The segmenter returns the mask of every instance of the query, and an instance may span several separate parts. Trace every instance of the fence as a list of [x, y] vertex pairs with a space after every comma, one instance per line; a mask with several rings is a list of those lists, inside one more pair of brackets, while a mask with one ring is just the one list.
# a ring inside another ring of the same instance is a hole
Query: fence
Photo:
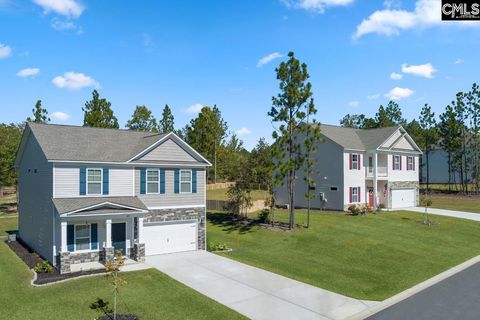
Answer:
[[[228, 201], [222, 200], [207, 200], [206, 202], [207, 210], [212, 210], [223, 211], [227, 207]], [[255, 200], [257, 201], [252, 201], [252, 205], [251, 207], [247, 209], [247, 213], [249, 213], [261, 210], [265, 208], [265, 201], [263, 200]]]
[[226, 189], [230, 187], [230, 186], [235, 184], [235, 182], [222, 182], [224, 183], [219, 183], [207, 184], [206, 189], [209, 190]]

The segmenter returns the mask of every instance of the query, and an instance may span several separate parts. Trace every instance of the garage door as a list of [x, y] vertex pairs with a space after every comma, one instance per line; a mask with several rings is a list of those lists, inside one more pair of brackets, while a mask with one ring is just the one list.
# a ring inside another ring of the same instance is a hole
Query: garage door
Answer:
[[399, 189], [395, 190], [396, 189], [392, 190], [392, 207], [393, 209], [397, 208], [412, 207], [416, 206], [416, 193], [415, 189]]
[[147, 255], [152, 255], [196, 250], [197, 223], [193, 223], [144, 224], [144, 231], [145, 253]]

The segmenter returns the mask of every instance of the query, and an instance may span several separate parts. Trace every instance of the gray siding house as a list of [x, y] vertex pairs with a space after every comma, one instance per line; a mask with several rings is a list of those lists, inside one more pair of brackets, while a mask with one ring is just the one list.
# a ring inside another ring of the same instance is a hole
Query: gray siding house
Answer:
[[[373, 129], [354, 129], [331, 125], [321, 125], [322, 142], [318, 144], [315, 156], [317, 162], [315, 170], [319, 173], [312, 177], [315, 181], [315, 185], [311, 191], [315, 196], [311, 203], [311, 208], [337, 210], [346, 210], [351, 205], [368, 205], [374, 208], [382, 207], [392, 209], [417, 206], [419, 201], [419, 157], [422, 152], [402, 126]], [[307, 207], [307, 201], [305, 197], [307, 190], [307, 184], [304, 180], [304, 173], [301, 169], [297, 175], [295, 190], [295, 205], [302, 208]], [[285, 187], [276, 186], [274, 190], [277, 204], [284, 205], [288, 203], [288, 194]]]
[[115, 251], [121, 250], [125, 256], [143, 262], [144, 256], [191, 250], [204, 250], [206, 246], [205, 214], [206, 190], [206, 167], [211, 165], [206, 159], [173, 133], [161, 134], [112, 129], [28, 123], [23, 134], [15, 163], [18, 173], [18, 188], [19, 236], [21, 240], [64, 273], [71, 272], [71, 265], [89, 262], [104, 262], [112, 259]]

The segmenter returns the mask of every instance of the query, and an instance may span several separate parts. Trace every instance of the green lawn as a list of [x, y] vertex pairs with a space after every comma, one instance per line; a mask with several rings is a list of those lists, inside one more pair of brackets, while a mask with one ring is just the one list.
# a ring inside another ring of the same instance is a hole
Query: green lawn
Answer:
[[469, 212], [480, 213], [480, 197], [473, 198], [461, 196], [449, 196], [433, 195], [431, 196], [433, 203], [431, 208], [437, 208], [442, 209], [464, 211]]
[[[311, 225], [310, 229], [300, 228], [293, 232], [271, 231], [255, 226], [251, 227], [240, 223], [232, 223], [224, 213], [209, 214], [208, 241], [225, 243], [234, 250], [224, 256], [329, 290], [359, 299], [382, 300], [402, 291], [468, 259], [480, 254], [480, 223], [459, 219], [435, 216], [436, 225], [429, 227], [418, 222], [421, 218], [421, 214], [402, 212], [391, 212], [352, 217], [337, 213], [323, 213], [315, 212], [311, 218]], [[297, 223], [305, 222], [305, 211], [297, 211]], [[286, 221], [286, 212], [277, 210], [277, 216]]]
[[10, 231], [14, 231], [18, 229], [18, 215], [10, 215], [6, 216], [0, 216], [0, 242], [3, 236], [7, 236], [9, 230]]
[[[217, 189], [215, 190], [207, 190], [207, 199], [210, 200], [228, 200], [227, 191], [229, 189]], [[268, 196], [268, 191], [260, 190], [254, 190], [251, 192], [252, 200], [265, 200]]]
[[[75, 280], [64, 283], [43, 287], [34, 288], [30, 286], [31, 274], [27, 267], [7, 246], [2, 240], [0, 244], [0, 281], [1, 285], [0, 296], [1, 309], [0, 318], [13, 320], [36, 319], [42, 320], [59, 319], [93, 319], [99, 314], [89, 309], [89, 304], [99, 297], [112, 301], [111, 290], [103, 276]], [[121, 306], [124, 312], [129, 311], [138, 315], [143, 319], [242, 319], [243, 317], [234, 311], [200, 294], [156, 270], [151, 270], [123, 273], [128, 283], [121, 290]], [[15, 225], [11, 218], [0, 218], [0, 232], [11, 229]]]

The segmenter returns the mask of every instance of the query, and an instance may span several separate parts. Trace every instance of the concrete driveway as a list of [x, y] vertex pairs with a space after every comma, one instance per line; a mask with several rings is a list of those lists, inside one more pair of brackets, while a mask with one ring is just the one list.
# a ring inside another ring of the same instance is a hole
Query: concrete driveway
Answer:
[[[480, 221], [480, 214], [476, 213], [467, 212], [450, 210], [439, 209], [433, 208], [429, 208], [427, 213], [431, 214], [452, 217], [459, 218], [476, 221]], [[410, 208], [398, 209], [401, 210], [413, 211], [415, 212], [422, 213], [426, 212], [424, 207], [413, 207], [415, 208]]]
[[367, 308], [376, 304], [376, 302], [362, 301], [354, 299], [331, 292], [226, 258], [204, 251], [194, 251], [146, 257], [146, 263], [175, 279], [205, 295], [252, 319], [343, 319], [365, 310]]

